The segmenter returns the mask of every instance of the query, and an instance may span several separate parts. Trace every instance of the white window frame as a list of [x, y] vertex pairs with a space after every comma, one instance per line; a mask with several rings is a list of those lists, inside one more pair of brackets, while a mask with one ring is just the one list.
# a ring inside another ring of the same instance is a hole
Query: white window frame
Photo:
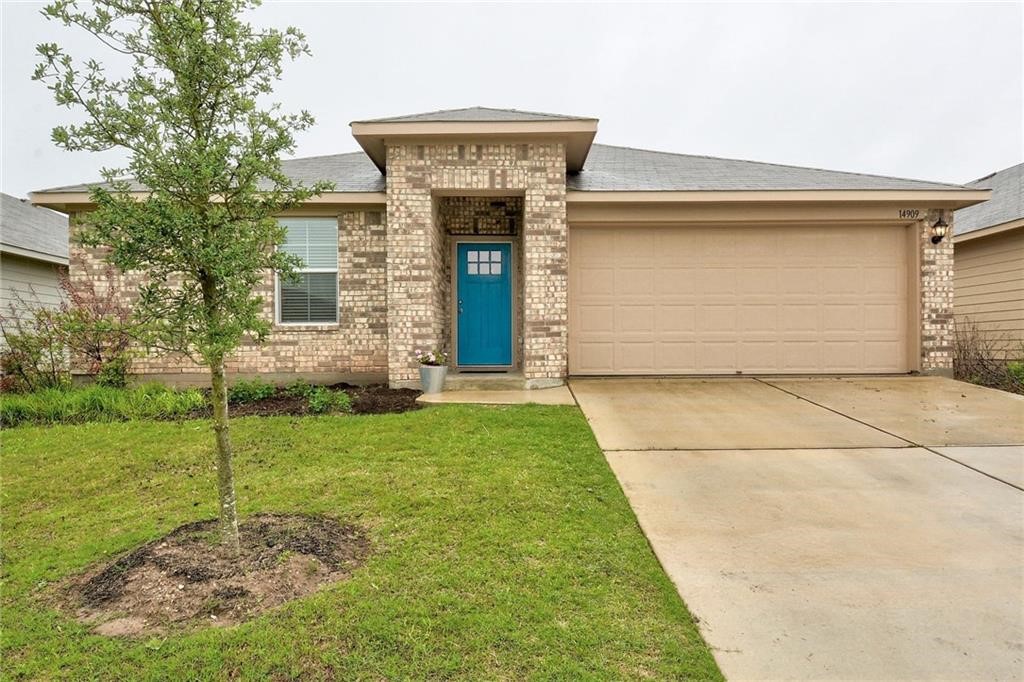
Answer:
[[[324, 328], [337, 328], [340, 324], [340, 286], [339, 282], [340, 262], [340, 242], [337, 249], [335, 268], [295, 268], [295, 274], [334, 273], [335, 299], [335, 320], [322, 322], [317, 321], [291, 322], [282, 321], [281, 312], [281, 277], [278, 272], [274, 272], [275, 286], [274, 291], [275, 325], [285, 327]], [[330, 220], [329, 216], [310, 217], [310, 218]], [[340, 230], [336, 218], [334, 218], [336, 231]]]

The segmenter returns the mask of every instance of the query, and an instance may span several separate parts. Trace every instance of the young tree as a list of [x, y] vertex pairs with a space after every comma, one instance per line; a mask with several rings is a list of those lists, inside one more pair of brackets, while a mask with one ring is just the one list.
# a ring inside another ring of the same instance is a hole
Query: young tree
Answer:
[[[46, 17], [87, 31], [126, 65], [123, 77], [114, 77], [96, 59], [78, 63], [57, 44], [41, 44], [34, 78], [47, 84], [58, 104], [84, 112], [84, 123], [55, 127], [51, 137], [66, 150], [127, 150], [126, 168], [104, 170], [105, 185], [91, 190], [96, 209], [85, 216], [79, 238], [85, 245], [107, 247], [107, 260], [123, 272], [136, 271], [144, 275], [135, 312], [146, 324], [152, 346], [183, 353], [210, 368], [217, 457], [220, 526], [224, 542], [237, 550], [239, 544], [224, 361], [246, 337], [261, 341], [269, 331], [256, 290], [269, 268], [291, 276], [297, 260], [276, 249], [286, 235], [273, 216], [332, 187], [324, 182], [305, 187], [282, 174], [280, 156], [294, 149], [293, 135], [314, 123], [308, 112], [284, 114], [279, 106], [262, 103], [280, 76], [282, 62], [309, 53], [304, 37], [295, 27], [281, 30], [255, 28], [241, 16], [259, 4], [257, 0], [92, 0], [84, 10], [73, 0], [57, 0], [43, 10]], [[127, 174], [133, 181], [117, 180]]]

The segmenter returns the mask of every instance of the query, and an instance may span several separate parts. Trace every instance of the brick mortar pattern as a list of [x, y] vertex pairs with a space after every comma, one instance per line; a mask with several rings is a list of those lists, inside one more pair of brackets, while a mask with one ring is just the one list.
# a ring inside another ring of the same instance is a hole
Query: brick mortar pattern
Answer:
[[[930, 210], [926, 219], [920, 223], [919, 235], [921, 292], [920, 306], [921, 372], [926, 373], [948, 374], [952, 372], [954, 331], [953, 317], [954, 283], [953, 212], [949, 210]], [[941, 216], [948, 225], [946, 238], [937, 244], [931, 242], [932, 232], [931, 227]]]
[[393, 384], [414, 381], [419, 375], [413, 352], [438, 347], [450, 352], [445, 297], [449, 290], [443, 265], [447, 243], [433, 192], [483, 190], [523, 195], [521, 267], [523, 272], [522, 311], [522, 364], [526, 380], [564, 379], [567, 369], [568, 269], [566, 203], [565, 146], [561, 143], [530, 143], [450, 144], [387, 146], [388, 238], [388, 275], [389, 379]]
[[[350, 211], [339, 214], [339, 324], [326, 327], [292, 327], [275, 325], [263, 344], [243, 343], [225, 363], [230, 373], [297, 373], [384, 374], [387, 370], [386, 244], [387, 232], [383, 211]], [[70, 258], [70, 279], [75, 282], [91, 279], [105, 287], [107, 266], [101, 249], [86, 249], [72, 240]], [[186, 357], [175, 353], [136, 356], [133, 363], [133, 374], [187, 374], [207, 371]], [[121, 299], [129, 304], [134, 300], [142, 277], [134, 273], [118, 273], [114, 278]], [[273, 273], [268, 271], [257, 293], [264, 298], [264, 317], [273, 323], [275, 319], [275, 281]]]

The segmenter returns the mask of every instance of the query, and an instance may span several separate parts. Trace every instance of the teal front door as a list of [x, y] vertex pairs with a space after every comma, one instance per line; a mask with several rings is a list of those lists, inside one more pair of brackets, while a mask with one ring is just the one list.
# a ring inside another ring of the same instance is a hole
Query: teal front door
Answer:
[[480, 243], [474, 242], [457, 244], [456, 304], [457, 308], [457, 365], [462, 368], [511, 366], [512, 362], [512, 310], [511, 243]]

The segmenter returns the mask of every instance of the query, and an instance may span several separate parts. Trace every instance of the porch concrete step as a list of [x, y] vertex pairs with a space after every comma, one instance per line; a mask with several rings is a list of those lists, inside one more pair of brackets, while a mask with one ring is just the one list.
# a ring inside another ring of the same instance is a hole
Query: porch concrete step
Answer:
[[519, 391], [526, 389], [525, 377], [520, 373], [474, 373], [456, 372], [448, 374], [445, 382], [444, 391], [500, 391], [504, 390]]

